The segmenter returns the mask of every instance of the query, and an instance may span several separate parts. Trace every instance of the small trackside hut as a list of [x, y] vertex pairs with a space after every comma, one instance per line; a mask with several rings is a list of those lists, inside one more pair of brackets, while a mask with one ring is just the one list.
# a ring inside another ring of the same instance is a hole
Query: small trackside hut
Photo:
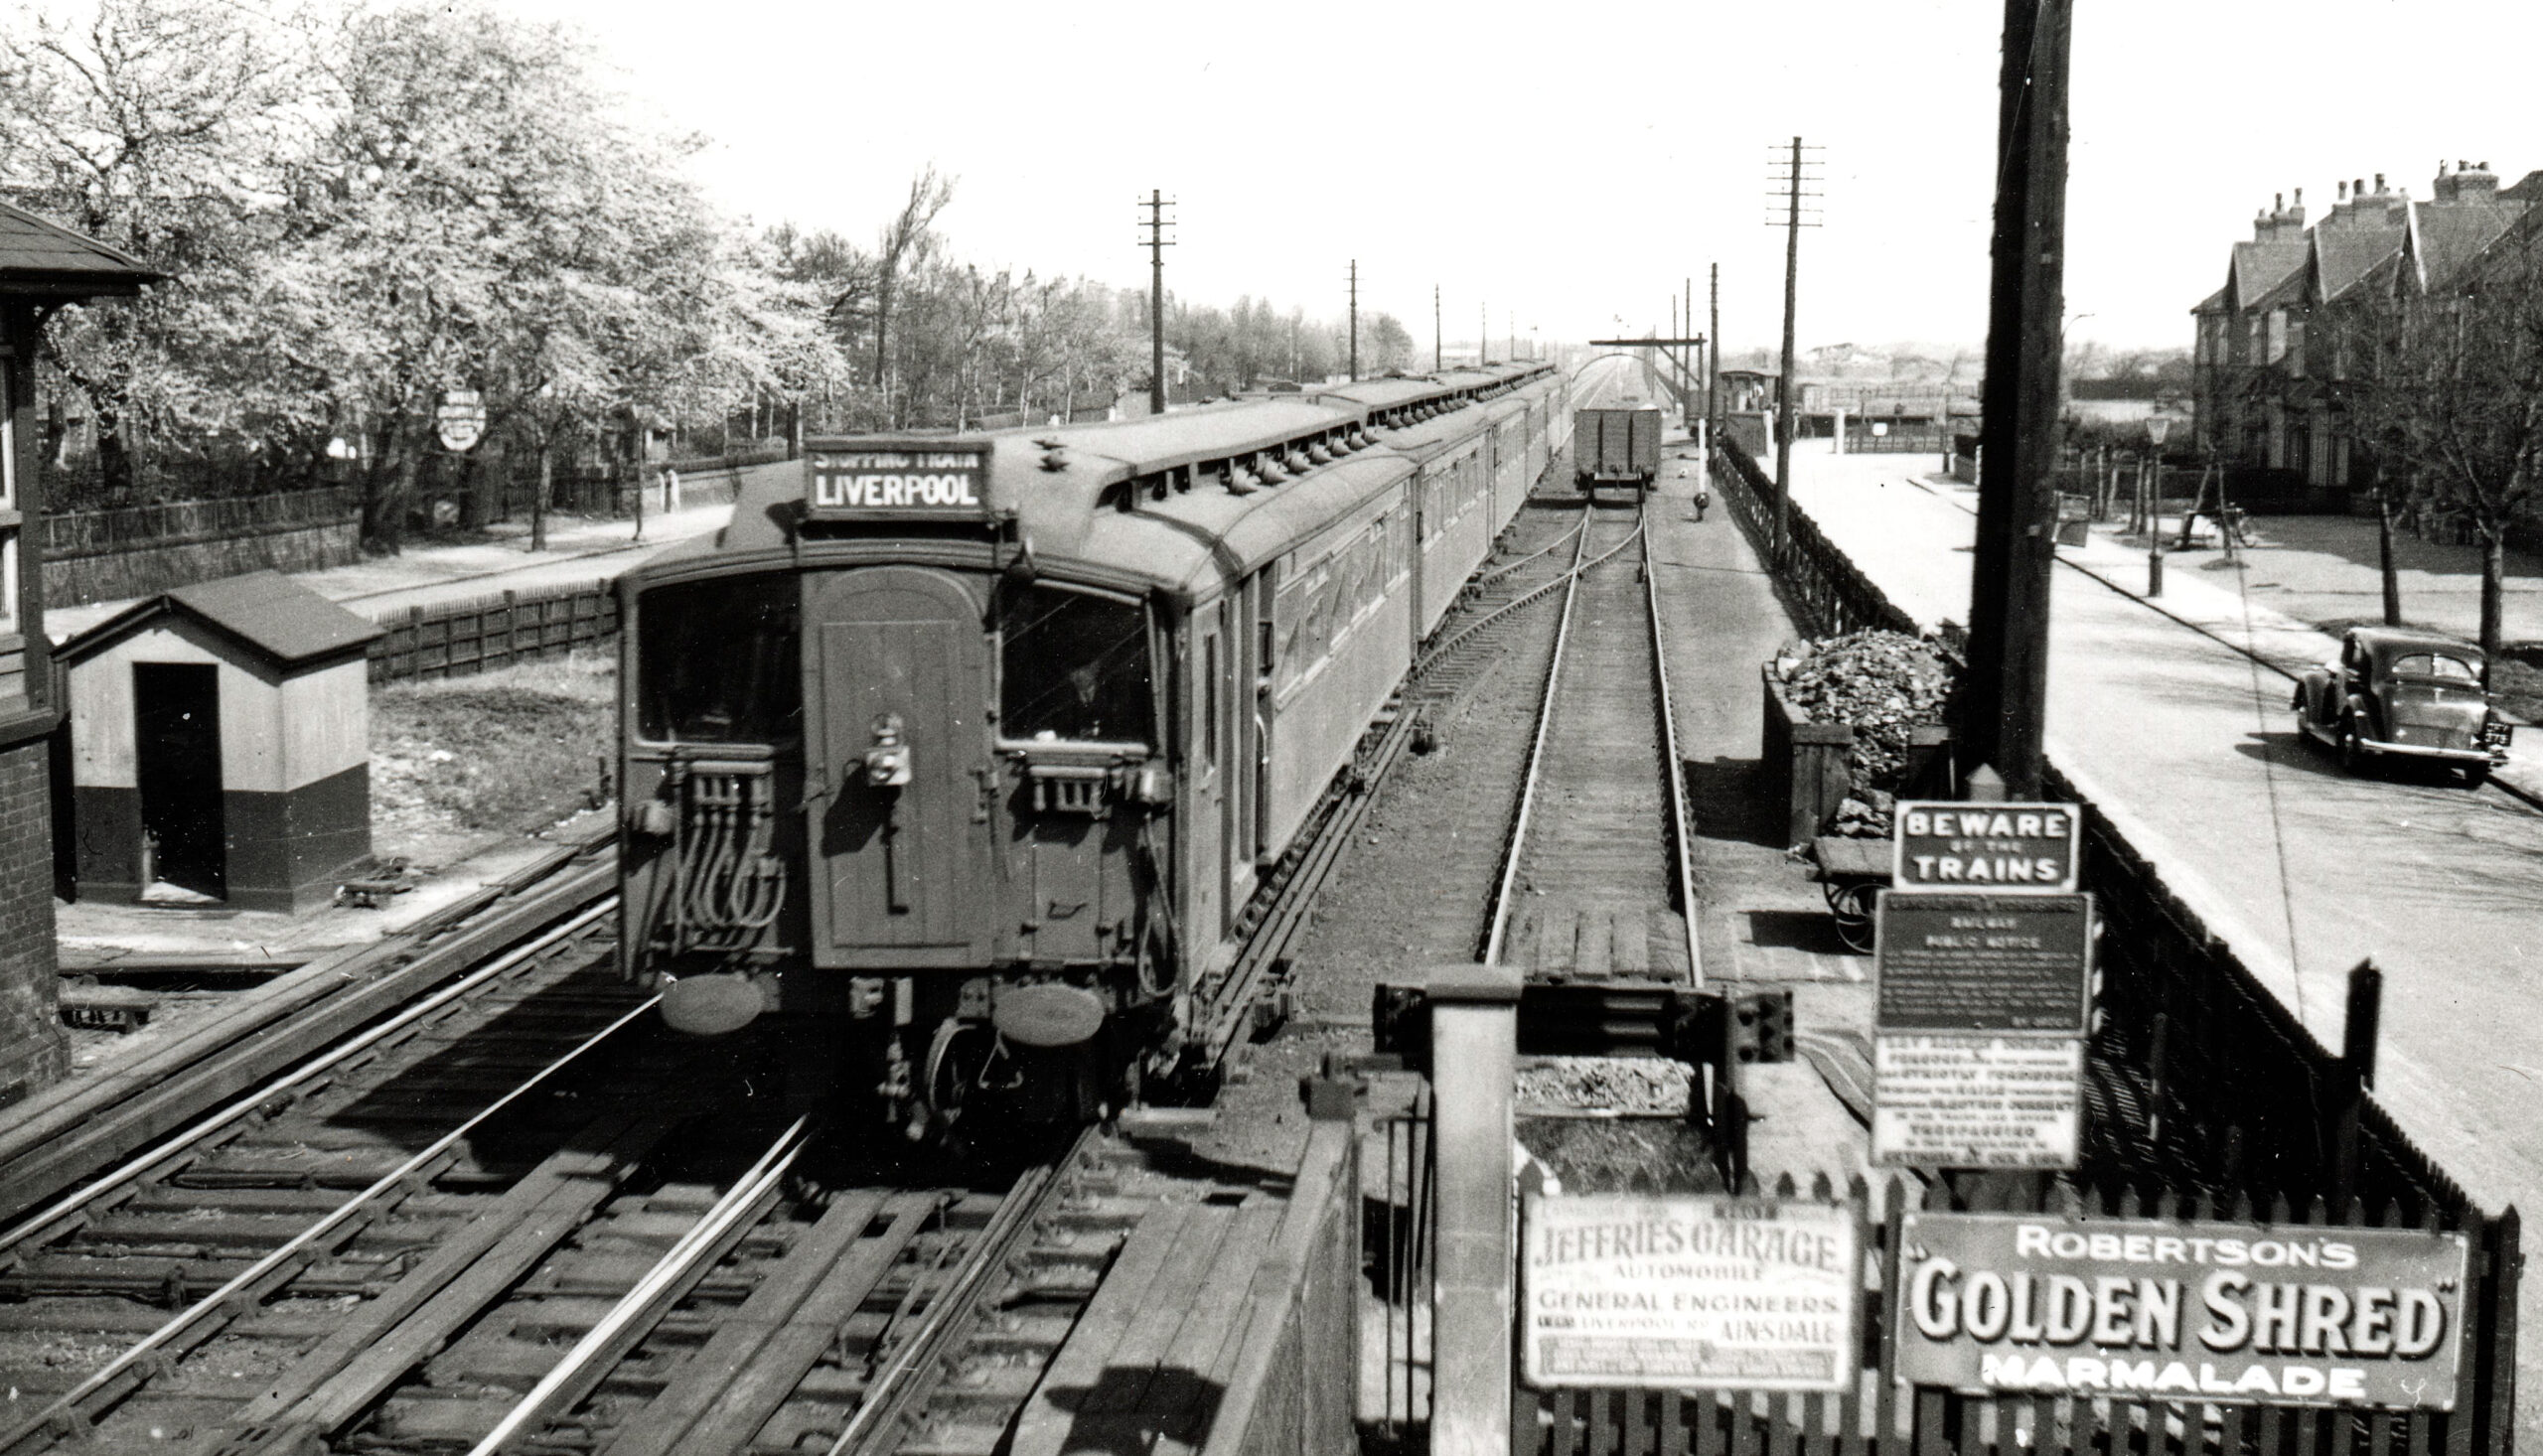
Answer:
[[1287, 849], [1349, 785], [1360, 742], [1408, 672], [1417, 644], [1482, 560], [1522, 495], [1496, 492], [1503, 461], [1547, 458], [1564, 386], [1542, 365], [1501, 365], [1427, 378], [1390, 379], [1047, 432], [850, 437], [809, 441], [802, 485], [746, 492], [719, 537], [666, 553], [624, 579], [625, 967], [666, 987], [666, 1018], [695, 1033], [729, 1031], [767, 1011], [818, 1018], [894, 1120], [921, 1136], [989, 1099], [1029, 1121], [1074, 1120], [1133, 1098], [1141, 1076], [1191, 1073], [1207, 1027], [1220, 1025], [1247, 911]]
[[370, 855], [367, 648], [383, 630], [288, 577], [262, 571], [179, 588], [142, 602], [63, 643], [55, 661], [67, 684], [77, 890], [82, 897], [189, 903], [220, 901], [240, 909], [300, 913], [329, 903], [345, 870]]

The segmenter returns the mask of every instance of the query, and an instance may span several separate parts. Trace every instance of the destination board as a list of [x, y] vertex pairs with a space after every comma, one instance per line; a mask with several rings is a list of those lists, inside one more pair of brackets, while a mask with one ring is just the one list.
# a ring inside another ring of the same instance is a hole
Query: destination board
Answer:
[[1856, 1332], [1862, 1279], [1857, 1218], [1852, 1208], [1799, 1200], [1717, 1196], [1662, 1197], [1530, 1195], [1523, 1210], [1524, 1378], [1536, 1386], [1649, 1386], [1729, 1385], [1761, 1390], [1828, 1391], [1854, 1388], [1861, 1361]]
[[988, 441], [933, 440], [815, 441], [806, 451], [806, 511], [812, 518], [831, 521], [899, 517], [982, 517], [986, 513]]
[[1886, 1031], [2031, 1032], [2081, 1035], [2089, 1029], [2092, 905], [2089, 894], [2034, 896], [1885, 894], [1875, 906], [1875, 1028]]

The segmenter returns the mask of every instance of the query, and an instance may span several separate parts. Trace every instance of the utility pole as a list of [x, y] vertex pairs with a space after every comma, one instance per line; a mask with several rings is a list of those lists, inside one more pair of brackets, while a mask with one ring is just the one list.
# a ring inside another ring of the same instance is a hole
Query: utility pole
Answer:
[[1993, 766], [2012, 800], [2035, 800], [2041, 791], [2051, 576], [2054, 558], [2054, 468], [2063, 313], [2062, 276], [2072, 0], [2006, 0], [2000, 93], [1999, 166], [1992, 250], [1991, 313], [1982, 407], [1984, 460], [1974, 556], [1968, 667], [1958, 734], [1962, 767]]
[[1443, 350], [1441, 298], [1439, 285], [1434, 284], [1434, 372], [1443, 368]]
[[1360, 375], [1358, 344], [1356, 258], [1350, 262], [1349, 283], [1350, 290], [1349, 317], [1348, 368], [1350, 378], [1356, 380]]
[[1161, 197], [1161, 190], [1152, 190], [1150, 199], [1140, 204], [1149, 214], [1141, 223], [1148, 235], [1143, 241], [1151, 253], [1152, 280], [1151, 293], [1151, 380], [1149, 389], [1151, 414], [1160, 415], [1166, 412], [1166, 380], [1164, 372], [1164, 340], [1162, 266], [1162, 247], [1175, 245], [1163, 238], [1163, 228], [1171, 221], [1163, 217], [1163, 208], [1172, 205]]
[[1783, 222], [1787, 232], [1787, 266], [1785, 283], [1780, 376], [1778, 380], [1775, 431], [1775, 506], [1771, 547], [1773, 556], [1780, 562], [1788, 535], [1790, 487], [1789, 464], [1796, 398], [1795, 313], [1797, 290], [1798, 233], [1803, 224], [1804, 141], [1797, 135], [1790, 141], [1788, 170], [1784, 183], [1785, 216]]
[[1488, 355], [1488, 304], [1478, 303], [1478, 352], [1477, 366], [1480, 367], [1485, 362]]
[[1718, 384], [1719, 355], [1721, 346], [1719, 319], [1719, 265], [1716, 261], [1710, 268], [1710, 295], [1708, 339], [1711, 343], [1706, 355], [1707, 430], [1706, 440], [1709, 448], [1717, 438], [1720, 425], [1720, 404]]

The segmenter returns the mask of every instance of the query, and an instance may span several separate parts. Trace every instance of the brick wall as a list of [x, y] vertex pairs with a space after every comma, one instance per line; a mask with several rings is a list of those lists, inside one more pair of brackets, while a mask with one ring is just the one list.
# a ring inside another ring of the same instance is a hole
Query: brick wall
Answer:
[[41, 740], [0, 751], [0, 1107], [62, 1077], [68, 1070], [67, 1044], [59, 1022], [47, 745]]

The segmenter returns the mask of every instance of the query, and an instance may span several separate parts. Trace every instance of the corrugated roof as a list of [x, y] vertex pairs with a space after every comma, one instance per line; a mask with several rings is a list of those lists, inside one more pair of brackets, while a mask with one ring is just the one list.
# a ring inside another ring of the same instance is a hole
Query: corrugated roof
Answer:
[[9, 204], [0, 201], [0, 284], [29, 279], [63, 283], [89, 282], [99, 285], [97, 292], [125, 292], [164, 276], [137, 258]]
[[71, 663], [103, 649], [164, 614], [180, 615], [241, 643], [282, 669], [349, 655], [384, 634], [383, 629], [282, 573], [265, 570], [177, 588], [140, 603], [64, 642], [59, 659]]

